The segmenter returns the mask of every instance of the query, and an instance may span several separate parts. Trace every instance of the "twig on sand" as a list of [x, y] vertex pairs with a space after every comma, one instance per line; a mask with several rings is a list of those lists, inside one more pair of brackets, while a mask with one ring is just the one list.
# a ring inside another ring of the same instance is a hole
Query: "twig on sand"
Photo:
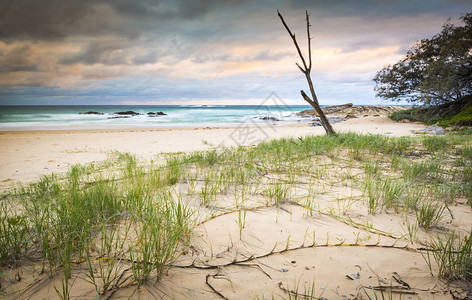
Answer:
[[209, 281], [210, 276], [211, 277], [213, 278], [219, 274], [220, 273], [218, 273], [213, 275], [211, 274], [207, 274], [206, 279], [206, 283], [210, 288], [213, 292], [214, 292], [219, 296], [224, 299], [228, 299], [227, 297], [222, 294], [217, 290], [213, 287]]
[[288, 252], [304, 249], [315, 248], [338, 247], [374, 247], [383, 248], [396, 249], [414, 252], [426, 249], [419, 249], [411, 248], [407, 246], [395, 246], [395, 244], [391, 245], [382, 245], [378, 243], [374, 244], [358, 244], [340, 243], [336, 244], [315, 244], [306, 246], [302, 245], [292, 248], [287, 247], [279, 251], [275, 251], [275, 246], [270, 252], [258, 256], [252, 255], [246, 258], [239, 260], [235, 259], [232, 261], [224, 264], [218, 265], [211, 265], [207, 264], [203, 265], [195, 265], [196, 259], [189, 265], [172, 265], [172, 267], [179, 268], [186, 268], [205, 269], [207, 270], [212, 269], [216, 269], [221, 267], [225, 267], [233, 265], [237, 265], [270, 256], [274, 254], [282, 254]]
[[398, 293], [405, 294], [414, 295], [418, 294], [417, 292], [410, 290], [407, 288], [403, 286], [362, 286], [365, 288], [374, 289], [372, 290], [381, 291], [386, 291], [394, 293]]

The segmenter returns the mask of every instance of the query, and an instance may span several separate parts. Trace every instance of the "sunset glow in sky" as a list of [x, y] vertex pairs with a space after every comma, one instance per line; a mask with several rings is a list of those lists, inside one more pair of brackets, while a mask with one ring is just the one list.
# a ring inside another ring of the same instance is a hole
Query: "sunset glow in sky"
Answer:
[[185, 0], [171, 1], [149, 0], [6, 0], [0, 2], [0, 105], [77, 104], [259, 104], [273, 91], [289, 104], [304, 104], [298, 91], [307, 88], [303, 75], [294, 64], [299, 61], [292, 43], [276, 14], [278, 8], [302, 45], [306, 45], [304, 14], [306, 8], [311, 14], [313, 45], [313, 66], [312, 75], [321, 105], [328, 105], [352, 102], [356, 104], [387, 104], [374, 96], [372, 76], [384, 66], [399, 61], [413, 42], [440, 32], [442, 25], [450, 18], [453, 23], [462, 15], [472, 10], [472, 0], [329, 0], [264, 0], [260, 1], [240, 0]]

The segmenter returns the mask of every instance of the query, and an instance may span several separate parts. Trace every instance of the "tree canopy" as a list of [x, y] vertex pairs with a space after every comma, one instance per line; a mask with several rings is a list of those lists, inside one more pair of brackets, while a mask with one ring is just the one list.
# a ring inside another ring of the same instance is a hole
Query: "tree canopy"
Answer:
[[456, 26], [448, 22], [444, 24], [441, 32], [428, 39], [424, 39], [414, 44], [408, 51], [405, 57], [395, 64], [383, 68], [374, 76], [376, 96], [389, 100], [397, 101], [406, 100], [410, 102], [428, 105], [435, 105], [459, 99], [472, 93], [472, 13], [468, 13], [460, 18], [464, 25]]

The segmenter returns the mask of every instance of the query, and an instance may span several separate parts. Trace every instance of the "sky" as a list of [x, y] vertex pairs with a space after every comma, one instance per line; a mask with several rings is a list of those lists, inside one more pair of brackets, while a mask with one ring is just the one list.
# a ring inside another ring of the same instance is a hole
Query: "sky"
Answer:
[[310, 13], [313, 63], [312, 76], [320, 105], [332, 105], [345, 103], [364, 104], [393, 104], [375, 97], [373, 77], [382, 67], [399, 61], [414, 42], [440, 32], [443, 24], [450, 19], [455, 24], [460, 16], [472, 10], [471, 0], [271, 0], [1, 0], [0, 5], [0, 105], [73, 105], [77, 104], [124, 105], [196, 105], [261, 104], [274, 93], [287, 104], [306, 104], [300, 96], [300, 90], [309, 91], [304, 76], [294, 63], [300, 62], [292, 42], [277, 16], [277, 8], [281, 12], [302, 46], [302, 51], [306, 51], [305, 9]]

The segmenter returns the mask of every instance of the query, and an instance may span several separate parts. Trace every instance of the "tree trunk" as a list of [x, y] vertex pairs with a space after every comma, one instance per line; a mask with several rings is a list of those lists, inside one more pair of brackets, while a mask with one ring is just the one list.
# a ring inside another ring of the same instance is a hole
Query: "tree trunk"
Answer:
[[307, 65], [306, 61], [302, 53], [295, 37], [295, 33], [292, 33], [279, 11], [277, 11], [279, 18], [289, 34], [296, 48], [300, 58], [302, 61], [303, 67], [296, 63], [297, 66], [305, 76], [310, 89], [312, 100], [302, 89], [301, 94], [305, 101], [309, 103], [316, 111], [325, 130], [328, 135], [336, 133], [326, 117], [319, 104], [313, 85], [310, 74], [312, 65], [311, 50], [311, 41], [310, 30], [309, 15], [307, 11], [306, 12], [307, 33], [308, 43], [308, 59], [309, 64]]
[[[315, 110], [316, 111], [325, 130], [327, 134], [336, 134], [329, 121], [325, 115], [323, 111], [319, 105], [316, 97], [316, 93], [314, 97], [314, 101], [309, 98], [302, 89], [301, 94], [305, 101], [309, 103]], [[314, 94], [314, 91], [312, 91], [312, 94]]]

